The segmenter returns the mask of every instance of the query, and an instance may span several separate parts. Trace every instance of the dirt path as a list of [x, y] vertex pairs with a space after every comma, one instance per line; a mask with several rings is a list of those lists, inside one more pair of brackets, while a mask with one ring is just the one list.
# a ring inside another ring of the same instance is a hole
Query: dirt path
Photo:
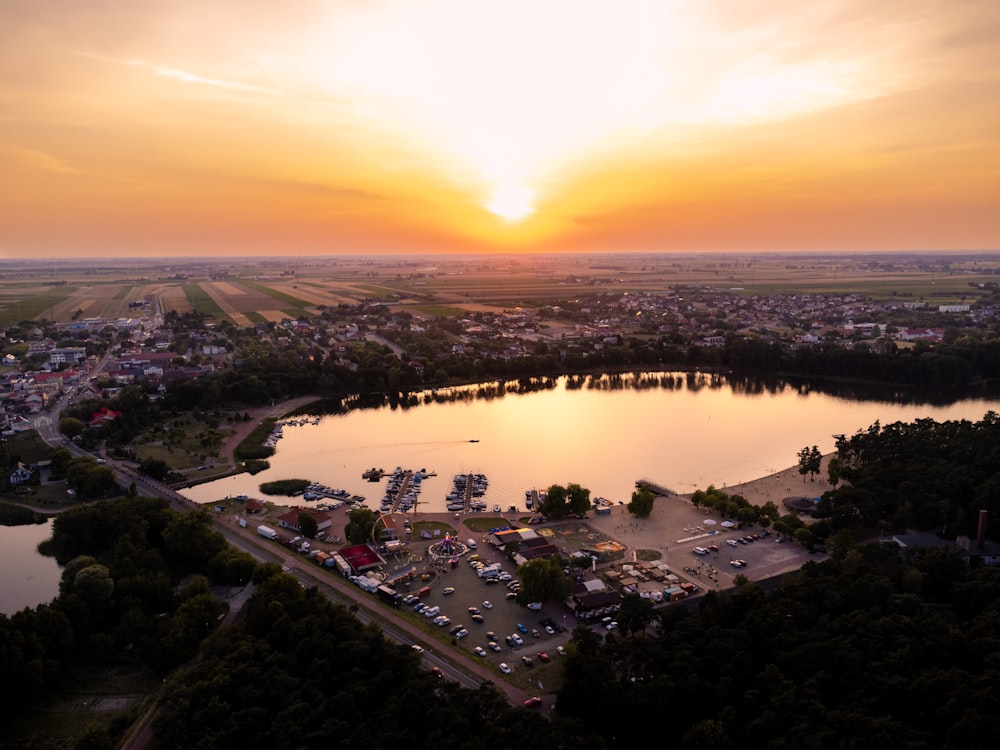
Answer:
[[237, 423], [232, 434], [225, 439], [220, 448], [220, 455], [226, 457], [229, 461], [231, 466], [236, 466], [234, 455], [235, 448], [264, 420], [269, 417], [278, 418], [315, 401], [320, 400], [318, 396], [310, 395], [284, 401], [274, 405], [250, 408], [242, 411], [252, 417], [249, 421]]

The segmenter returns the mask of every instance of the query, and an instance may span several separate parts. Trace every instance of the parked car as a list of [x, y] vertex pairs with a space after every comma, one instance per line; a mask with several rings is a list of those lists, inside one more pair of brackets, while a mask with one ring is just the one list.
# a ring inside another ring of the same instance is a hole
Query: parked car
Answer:
[[541, 610], [543, 606], [541, 602], [532, 602], [527, 605], [528, 610], [538, 611]]
[[488, 600], [486, 600], [482, 602], [482, 607], [485, 609], [490, 609], [493, 607], [492, 603]]
[[728, 539], [726, 543], [730, 546], [732, 547], [736, 547], [738, 546], [738, 542], [736, 540], [732, 539]]
[[502, 673], [507, 675], [511, 674], [511, 668], [505, 663], [499, 663], [499, 669]]
[[526, 655], [521, 657], [522, 663], [527, 667], [532, 667], [534, 663], [532, 659]]
[[474, 647], [473, 652], [477, 655], [481, 657], [485, 657], [487, 655], [485, 649], [481, 646], [478, 645]]
[[469, 631], [465, 628], [461, 628], [456, 634], [455, 632], [455, 638], [460, 639], [461, 639], [467, 636]]
[[485, 619], [483, 615], [478, 613], [471, 614], [471, 619], [475, 622], [480, 623], [484, 623]]
[[500, 652], [502, 649], [498, 643], [494, 641], [490, 641], [487, 645], [492, 651], [496, 652]]
[[517, 630], [521, 633], [526, 633], [528, 632], [528, 628], [522, 623], [518, 623], [517, 626]]
[[515, 633], [511, 635], [512, 640], [514, 641], [515, 645], [519, 646], [523, 645], [523, 639], [517, 634]]
[[532, 696], [527, 699], [523, 702], [523, 706], [529, 708], [537, 707], [542, 704], [542, 699], [538, 696]]
[[562, 656], [566, 656], [566, 651], [564, 647], [565, 646], [559, 645], [556, 649], [557, 653], [558, 653]]
[[449, 595], [454, 593], [456, 588], [452, 587], [446, 587], [442, 590], [443, 595]]
[[536, 655], [539, 660], [546, 663], [550, 661], [549, 655], [543, 651], [539, 651]]

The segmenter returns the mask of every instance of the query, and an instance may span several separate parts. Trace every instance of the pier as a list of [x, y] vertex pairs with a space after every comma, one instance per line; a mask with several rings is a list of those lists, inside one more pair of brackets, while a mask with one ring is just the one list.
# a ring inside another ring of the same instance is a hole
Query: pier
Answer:
[[656, 495], [667, 497], [668, 496], [676, 495], [678, 493], [648, 479], [640, 479], [635, 482], [636, 489], [647, 489]]

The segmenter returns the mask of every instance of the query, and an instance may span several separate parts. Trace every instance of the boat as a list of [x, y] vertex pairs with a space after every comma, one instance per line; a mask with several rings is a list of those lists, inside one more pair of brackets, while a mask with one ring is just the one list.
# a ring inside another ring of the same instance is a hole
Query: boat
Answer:
[[477, 443], [480, 441], [477, 439], [471, 439], [467, 442], [473, 443]]

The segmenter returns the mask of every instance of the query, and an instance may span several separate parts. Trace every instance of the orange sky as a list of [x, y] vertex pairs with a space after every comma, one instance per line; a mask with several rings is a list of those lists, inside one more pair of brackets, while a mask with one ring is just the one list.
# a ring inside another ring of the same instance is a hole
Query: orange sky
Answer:
[[4, 44], [0, 46], [0, 257], [354, 253], [454, 251], [687, 251], [1000, 249], [1000, 4], [995, 0], [529, 0], [141, 0], [2, 0]]

